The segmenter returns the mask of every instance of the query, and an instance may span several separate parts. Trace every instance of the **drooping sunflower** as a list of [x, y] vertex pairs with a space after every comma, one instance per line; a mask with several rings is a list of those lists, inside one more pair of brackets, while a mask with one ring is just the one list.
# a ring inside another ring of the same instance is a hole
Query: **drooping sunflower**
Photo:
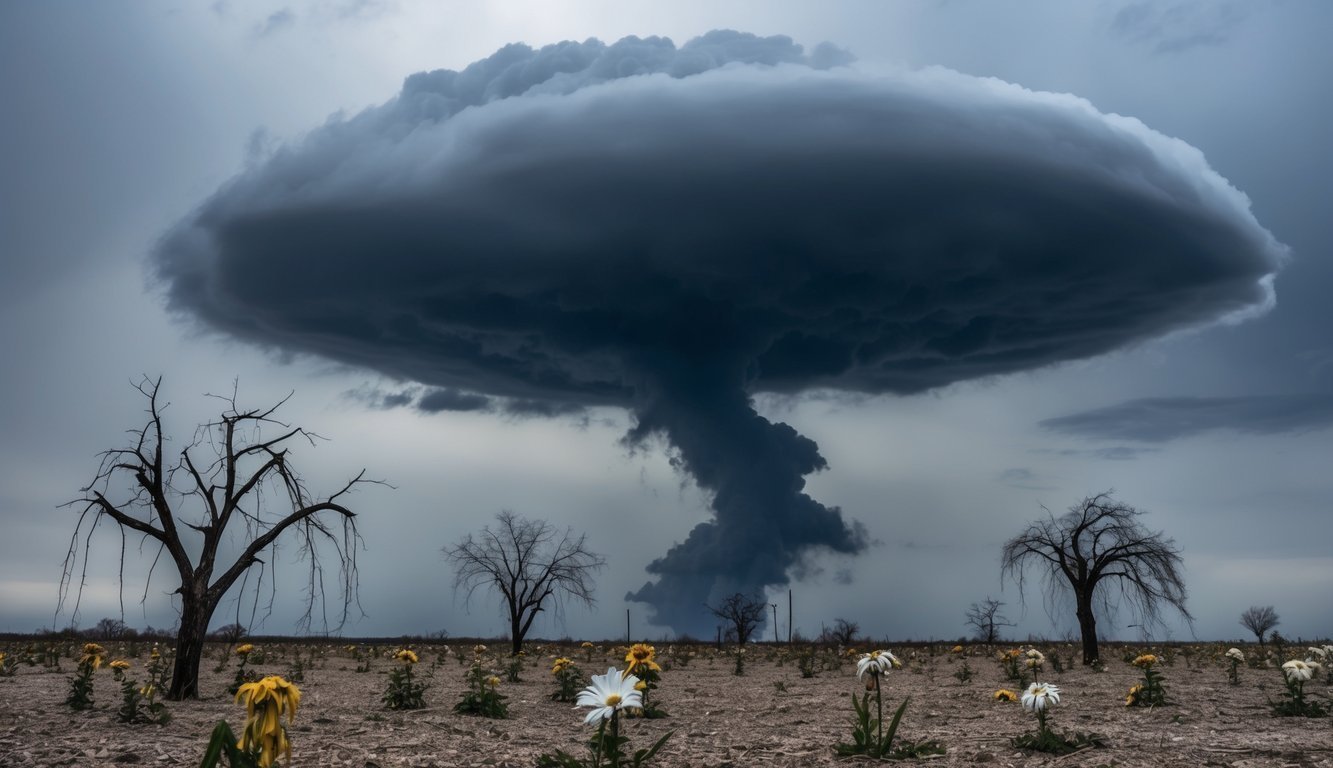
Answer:
[[655, 661], [655, 648], [647, 644], [639, 643], [631, 646], [625, 658], [627, 665], [626, 675], [644, 670], [653, 671], [661, 671], [660, 667]]
[[282, 719], [285, 714], [288, 726], [292, 723], [300, 701], [301, 695], [298, 688], [279, 676], [267, 676], [259, 681], [240, 685], [236, 695], [236, 701], [245, 703], [247, 711], [247, 720], [245, 728], [237, 745], [238, 749], [255, 754], [260, 768], [270, 768], [279, 756], [283, 754], [290, 762], [291, 748]]

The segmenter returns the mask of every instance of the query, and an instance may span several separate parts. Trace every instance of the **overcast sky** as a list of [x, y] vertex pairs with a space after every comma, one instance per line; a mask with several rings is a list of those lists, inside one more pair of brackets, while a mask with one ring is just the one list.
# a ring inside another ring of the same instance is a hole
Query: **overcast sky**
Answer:
[[[1321, 2], [845, 2], [435, 2], [313, 0], [282, 5], [220, 0], [215, 3], [6, 3], [0, 6], [0, 299], [4, 397], [0, 399], [0, 632], [118, 617], [120, 538], [106, 526], [95, 536], [78, 615], [55, 613], [61, 569], [77, 514], [64, 507], [145, 416], [132, 382], [161, 375], [169, 435], [183, 445], [236, 381], [240, 404], [262, 407], [294, 393], [280, 415], [329, 439], [293, 456], [314, 491], [331, 491], [362, 469], [392, 485], [359, 489], [361, 606], [343, 633], [493, 635], [504, 629], [493, 599], [457, 600], [442, 549], [507, 509], [581, 532], [607, 560], [592, 613], [576, 606], [537, 621], [539, 636], [620, 637], [628, 607], [636, 636], [711, 635], [702, 603], [735, 590], [767, 590], [786, 632], [785, 590], [794, 590], [794, 628], [810, 637], [839, 616], [889, 640], [959, 638], [969, 603], [1000, 598], [1018, 636], [1066, 637], [1074, 619], [999, 580], [999, 549], [1032, 520], [1111, 488], [1181, 548], [1198, 638], [1242, 638], [1237, 618], [1248, 605], [1275, 605], [1288, 637], [1333, 633], [1333, 347], [1332, 104], [1325, 94], [1333, 7]], [[147, 562], [129, 539], [123, 617], [132, 626], [173, 624], [172, 574], [159, 568], [142, 601]], [[256, 632], [293, 633], [302, 610], [303, 569], [294, 541], [278, 552], [276, 605]], [[1103, 637], [1139, 639], [1125, 612], [1102, 623]], [[1190, 638], [1191, 630], [1172, 617], [1152, 637]], [[237, 618], [229, 599], [213, 624]]]

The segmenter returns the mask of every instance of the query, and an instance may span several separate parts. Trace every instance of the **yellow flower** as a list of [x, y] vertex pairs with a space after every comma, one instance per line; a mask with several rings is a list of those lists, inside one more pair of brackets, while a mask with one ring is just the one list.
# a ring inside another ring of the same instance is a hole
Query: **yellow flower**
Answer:
[[553, 664], [552, 671], [552, 675], [557, 675], [573, 665], [572, 660], [562, 657], [556, 659]]
[[[125, 670], [129, 669], [131, 665], [127, 660], [113, 660], [109, 665], [112, 669], [121, 670]], [[0, 661], [4, 656], [0, 653]]]
[[394, 654], [394, 659], [409, 664], [415, 664], [419, 662], [419, 657], [415, 652], [409, 649], [401, 649]]
[[1142, 654], [1134, 659], [1131, 663], [1134, 666], [1142, 668], [1148, 668], [1156, 664], [1158, 660], [1156, 656], [1152, 654]]
[[479, 655], [484, 654], [487, 650], [487, 646], [480, 644], [476, 644], [473, 649], [474, 654]]
[[1013, 691], [1006, 689], [999, 689], [993, 695], [993, 700], [1005, 702], [1013, 702], [1018, 700], [1018, 695]]
[[964, 649], [962, 645], [955, 645], [951, 650], [952, 653], [959, 654], [963, 653]]
[[493, 675], [486, 678], [486, 684], [492, 688], [496, 688], [500, 685], [501, 681], [499, 677]]
[[644, 681], [640, 681], [634, 685], [635, 690], [642, 691], [647, 690], [647, 683]]
[[626, 672], [628, 674], [644, 669], [655, 671], [660, 671], [661, 667], [654, 662], [655, 652], [654, 646], [640, 643], [632, 645], [624, 659], [628, 665]]
[[249, 643], [239, 645], [235, 648], [234, 653], [241, 656], [246, 656], [254, 651], [254, 646]]
[[83, 646], [83, 654], [79, 662], [79, 666], [90, 666], [92, 670], [97, 670], [102, 666], [104, 651], [103, 647], [95, 643], [88, 643]]
[[149, 683], [139, 689], [140, 695], [144, 697], [150, 697], [154, 694], [155, 690], [153, 683]]
[[236, 702], [245, 701], [247, 712], [247, 722], [241, 738], [237, 745], [238, 749], [257, 755], [260, 768], [269, 768], [281, 753], [290, 761], [291, 747], [281, 720], [284, 714], [289, 725], [293, 722], [300, 700], [301, 695], [298, 688], [279, 676], [267, 676], [259, 681], [241, 685], [236, 695]]
[[582, 648], [589, 649], [594, 647], [590, 641], [584, 641], [580, 644]]
[[1142, 684], [1136, 684], [1130, 688], [1126, 697], [1125, 706], [1133, 706], [1136, 702], [1144, 687]]

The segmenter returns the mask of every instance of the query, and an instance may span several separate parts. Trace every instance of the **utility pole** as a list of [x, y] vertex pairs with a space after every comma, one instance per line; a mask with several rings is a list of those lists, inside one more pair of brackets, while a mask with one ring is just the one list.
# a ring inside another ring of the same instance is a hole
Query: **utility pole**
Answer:
[[627, 645], [632, 644], [631, 640], [630, 617], [630, 610], [628, 607], [626, 610], [626, 641]]
[[777, 610], [778, 606], [775, 602], [769, 605], [771, 605], [773, 613], [775, 640], [775, 645], [779, 644], [780, 640], [778, 632], [778, 627]]
[[792, 644], [792, 592], [789, 588], [786, 592], [786, 644]]

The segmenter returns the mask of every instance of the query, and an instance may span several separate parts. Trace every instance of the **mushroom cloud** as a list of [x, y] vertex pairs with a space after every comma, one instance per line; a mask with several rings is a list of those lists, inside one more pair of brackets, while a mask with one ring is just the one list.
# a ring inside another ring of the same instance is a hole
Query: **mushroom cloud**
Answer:
[[350, 117], [339, 116], [241, 172], [165, 235], [151, 258], [170, 307], [226, 334], [285, 351], [310, 353], [426, 385], [425, 411], [512, 402], [514, 412], [559, 413], [590, 406], [622, 406], [634, 416], [627, 443], [665, 437], [679, 466], [710, 494], [713, 515], [647, 567], [651, 579], [627, 597], [649, 604], [651, 622], [698, 635], [712, 628], [703, 603], [782, 584], [819, 552], [858, 553], [868, 545], [865, 528], [804, 493], [805, 476], [827, 466], [815, 442], [756, 413], [751, 396], [823, 389], [904, 394], [1100, 354], [1177, 330], [1262, 311], [1273, 303], [1272, 282], [1286, 249], [1255, 220], [1246, 197], [1210, 168], [1198, 150], [1130, 118], [1100, 113], [1084, 100], [942, 69], [870, 71], [850, 66], [851, 56], [825, 43], [808, 52], [789, 39], [717, 30], [678, 47], [665, 38], [567, 42], [538, 49], [513, 44], [466, 68], [413, 74], [393, 99]]

